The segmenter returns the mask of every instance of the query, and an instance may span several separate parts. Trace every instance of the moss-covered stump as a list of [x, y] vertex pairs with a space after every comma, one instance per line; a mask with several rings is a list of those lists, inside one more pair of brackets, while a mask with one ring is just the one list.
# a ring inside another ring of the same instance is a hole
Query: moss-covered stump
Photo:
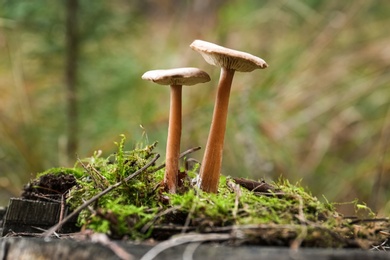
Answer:
[[[270, 183], [221, 176], [217, 195], [203, 192], [196, 187], [197, 169], [183, 169], [179, 174], [178, 194], [171, 194], [164, 191], [161, 184], [164, 172], [163, 166], [147, 165], [155, 155], [153, 151], [155, 144], [124, 152], [124, 137], [118, 145], [118, 152], [104, 159], [99, 152], [89, 158], [78, 160], [73, 168], [55, 168], [38, 175], [25, 189], [24, 196], [41, 200], [54, 200], [52, 194], [57, 194], [56, 199], [65, 199], [68, 207], [76, 212], [80, 211], [78, 218], [78, 224], [83, 230], [88, 229], [108, 235], [112, 238], [139, 241], [150, 239], [165, 240], [177, 234], [193, 232], [200, 234], [225, 234], [223, 241], [232, 244], [242, 244], [299, 247], [321, 247], [344, 248], [355, 247], [367, 249], [374, 246], [384, 245], [389, 237], [390, 226], [388, 219], [377, 219], [366, 206], [358, 205], [370, 214], [366, 219], [348, 219], [337, 213], [333, 205], [327, 201], [322, 202], [313, 196], [298, 184], [294, 185], [283, 179]], [[59, 181], [47, 182], [48, 177], [58, 176]], [[63, 183], [66, 187], [57, 187], [57, 183]]]

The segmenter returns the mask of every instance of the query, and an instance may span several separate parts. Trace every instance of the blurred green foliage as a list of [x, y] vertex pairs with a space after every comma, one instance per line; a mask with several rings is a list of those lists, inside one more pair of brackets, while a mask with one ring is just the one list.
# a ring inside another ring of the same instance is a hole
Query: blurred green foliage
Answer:
[[[390, 37], [388, 33], [390, 5], [385, 1], [362, 0], [350, 1], [329, 0], [281, 1], [251, 0], [151, 1], [92, 1], [80, 0], [79, 26], [81, 43], [78, 75], [80, 114], [79, 157], [87, 157], [100, 148], [108, 155], [115, 149], [114, 142], [120, 134], [125, 134], [134, 147], [146, 132], [150, 142], [159, 141], [158, 152], [164, 155], [170, 94], [167, 88], [142, 81], [140, 77], [146, 70], [188, 66], [200, 67], [212, 75], [211, 83], [184, 89], [182, 150], [197, 146], [205, 146], [211, 117], [219, 70], [205, 63], [202, 58], [187, 46], [198, 38], [259, 56], [271, 66], [266, 70], [236, 74], [231, 97], [223, 163], [223, 174], [276, 180], [281, 175], [293, 182], [300, 180], [319, 198], [323, 193], [330, 201], [344, 202], [359, 199], [383, 214], [389, 214], [390, 153], [389, 149], [390, 127]], [[65, 131], [66, 125], [64, 91], [64, 16], [64, 1], [0, 0], [0, 125], [0, 181], [2, 204], [6, 204], [7, 196], [17, 196], [23, 184], [38, 172], [52, 167], [63, 166]], [[199, 161], [202, 157], [202, 152], [192, 155]]]

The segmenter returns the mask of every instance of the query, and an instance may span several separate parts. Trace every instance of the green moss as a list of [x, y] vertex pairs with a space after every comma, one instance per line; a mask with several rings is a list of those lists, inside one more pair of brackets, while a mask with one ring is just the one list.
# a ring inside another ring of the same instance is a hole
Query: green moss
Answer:
[[84, 174], [82, 170], [77, 168], [72, 168], [59, 167], [55, 168], [51, 168], [41, 173], [38, 173], [36, 177], [37, 178], [38, 178], [44, 175], [51, 174], [57, 175], [64, 174], [70, 174], [78, 178], [82, 177]]
[[306, 192], [302, 187], [290, 184], [287, 180], [280, 180], [274, 184], [279, 191], [278, 194], [271, 194], [259, 196], [250, 191], [240, 187], [239, 194], [228, 189], [227, 182], [234, 182], [229, 178], [221, 177], [219, 192], [218, 194], [211, 194], [200, 191], [191, 190], [184, 194], [169, 194], [172, 206], [179, 206], [182, 211], [191, 213], [194, 219], [202, 219], [211, 223], [220, 225], [243, 224], [301, 224], [301, 220], [297, 216], [300, 212], [300, 207], [304, 218], [309, 221], [321, 221], [327, 218], [333, 214], [333, 206], [321, 202]]
[[[346, 243], [342, 238], [351, 238], [352, 228], [347, 222], [342, 220], [332, 204], [326, 201], [322, 202], [308, 192], [298, 183], [294, 185], [281, 178], [271, 185], [276, 189], [273, 193], [257, 194], [236, 184], [233, 178], [221, 176], [217, 194], [206, 193], [193, 186], [190, 180], [197, 176], [196, 170], [185, 172], [186, 177], [180, 188], [180, 194], [171, 194], [163, 192], [159, 187], [164, 175], [164, 168], [156, 171], [154, 166], [137, 176], [98, 199], [94, 204], [80, 213], [78, 220], [80, 225], [98, 232], [106, 233], [114, 237], [127, 237], [140, 240], [156, 235], [153, 228], [160, 227], [189, 227], [193, 230], [200, 232], [226, 227], [244, 227], [249, 225], [255, 228], [248, 231], [245, 227], [242, 231], [248, 241], [255, 243], [277, 244], [282, 243], [287, 244], [298, 238], [308, 245], [321, 246], [329, 246], [327, 239], [333, 238], [331, 246], [335, 247], [342, 246]], [[50, 173], [62, 173], [73, 174], [77, 180], [77, 185], [72, 188], [67, 197], [67, 202], [71, 209], [75, 209], [108, 187], [123, 180], [142, 167], [154, 156], [153, 150], [157, 144], [136, 148], [130, 151], [124, 151], [125, 138], [123, 135], [121, 141], [117, 143], [118, 151], [105, 158], [99, 153], [95, 153], [92, 157], [78, 160], [74, 168], [57, 168], [46, 171], [38, 176]], [[365, 205], [357, 204], [357, 209], [368, 211]]]

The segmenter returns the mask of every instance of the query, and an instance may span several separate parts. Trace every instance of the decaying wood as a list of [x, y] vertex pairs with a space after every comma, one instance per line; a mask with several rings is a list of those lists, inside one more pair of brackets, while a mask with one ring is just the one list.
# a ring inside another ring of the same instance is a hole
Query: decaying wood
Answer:
[[[74, 260], [87, 259], [102, 260], [119, 259], [128, 260], [133, 259], [130, 254], [112, 245], [113, 242], [106, 243], [102, 243], [99, 241], [91, 243], [91, 241], [86, 242], [73, 240], [51, 239], [47, 240], [39, 238], [0, 238], [0, 259], [6, 260], [23, 259], [37, 259], [44, 260], [59, 259]], [[111, 249], [118, 250], [115, 252]]]
[[[29, 232], [33, 233], [37, 232], [41, 229], [46, 229], [58, 223], [61, 219], [62, 206], [61, 203], [57, 203], [41, 201], [35, 201], [17, 198], [12, 198], [10, 201], [7, 212], [4, 218], [3, 232], [3, 236], [12, 231], [16, 233], [23, 232]], [[68, 224], [63, 226], [61, 232], [74, 232], [80, 230], [75, 226], [76, 218], [69, 218]], [[65, 208], [64, 213], [68, 210]]]
[[259, 182], [257, 181], [241, 178], [233, 178], [234, 181], [241, 186], [249, 190], [254, 192], [269, 193], [276, 191], [275, 187], [269, 184], [264, 181]]

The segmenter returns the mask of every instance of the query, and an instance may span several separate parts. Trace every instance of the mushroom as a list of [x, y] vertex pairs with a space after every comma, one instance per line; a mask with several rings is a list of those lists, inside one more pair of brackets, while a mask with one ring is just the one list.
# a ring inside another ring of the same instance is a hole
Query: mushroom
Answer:
[[146, 72], [142, 75], [142, 79], [151, 81], [163, 85], [170, 85], [170, 107], [169, 122], [166, 152], [166, 165], [163, 183], [165, 189], [172, 193], [176, 193], [177, 181], [177, 177], [179, 169], [179, 164], [180, 144], [182, 124], [182, 85], [193, 85], [210, 81], [210, 76], [205, 72], [196, 68], [175, 68], [177, 69], [159, 70], [154, 70]]
[[231, 86], [235, 71], [248, 72], [258, 69], [263, 69], [268, 67], [267, 63], [262, 59], [251, 54], [230, 49], [208, 42], [200, 40], [196, 40], [189, 46], [194, 50], [200, 53], [209, 64], [216, 66], [221, 67], [221, 72], [210, 130], [202, 163], [199, 176], [198, 185], [203, 191], [217, 193], [220, 172], [222, 161], [222, 155], [226, 125], [229, 100]]

